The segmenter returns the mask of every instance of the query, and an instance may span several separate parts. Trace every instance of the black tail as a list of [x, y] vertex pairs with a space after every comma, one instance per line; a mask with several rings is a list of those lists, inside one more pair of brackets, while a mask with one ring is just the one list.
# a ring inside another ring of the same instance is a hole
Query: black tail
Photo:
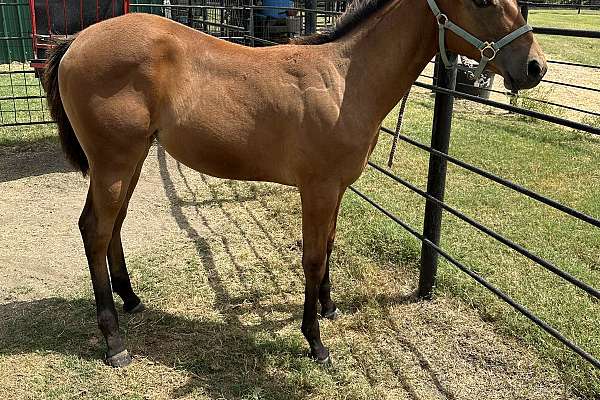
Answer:
[[59, 66], [61, 60], [71, 44], [73, 39], [57, 41], [56, 46], [50, 51], [43, 79], [49, 108], [52, 119], [57, 123], [61, 142], [63, 150], [68, 160], [77, 168], [81, 171], [84, 176], [88, 173], [89, 167], [88, 160], [77, 138], [66, 113], [63, 106], [59, 88]]

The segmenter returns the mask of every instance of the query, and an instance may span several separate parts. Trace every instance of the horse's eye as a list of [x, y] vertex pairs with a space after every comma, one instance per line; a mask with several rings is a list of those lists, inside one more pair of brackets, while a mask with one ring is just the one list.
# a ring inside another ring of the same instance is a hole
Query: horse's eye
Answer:
[[482, 8], [490, 6], [492, 4], [492, 0], [473, 0], [477, 7], [478, 7]]

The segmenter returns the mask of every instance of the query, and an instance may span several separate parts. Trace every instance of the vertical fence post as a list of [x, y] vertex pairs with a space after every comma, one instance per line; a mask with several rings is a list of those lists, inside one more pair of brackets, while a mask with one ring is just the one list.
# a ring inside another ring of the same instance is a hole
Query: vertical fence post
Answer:
[[[193, 27], [193, 20], [194, 14], [193, 16], [193, 11], [192, 7], [188, 7], [187, 10], [187, 26], [194, 28]], [[192, 0], [188, 0], [187, 5], [190, 6], [192, 5]]]
[[[454, 96], [440, 93], [436, 93], [434, 111], [431, 145], [432, 148], [444, 153], [448, 152], [450, 138]], [[437, 271], [438, 252], [423, 241], [421, 253], [421, 264], [418, 294], [420, 298], [431, 299]], [[446, 178], [447, 164], [445, 159], [430, 153], [427, 189], [427, 193], [437, 199], [443, 202]], [[442, 208], [430, 200], [426, 201], [423, 236], [433, 243], [439, 245], [440, 240], [442, 216]], [[454, 90], [456, 86], [457, 72], [456, 68], [449, 69], [444, 66], [439, 55], [436, 59], [436, 86]], [[455, 63], [457, 58], [456, 54], [449, 54], [450, 62]]]
[[[305, 33], [308, 35], [315, 33], [316, 31], [317, 16], [315, 12], [305, 12]], [[305, 6], [307, 9], [316, 10], [317, 6], [317, 0], [305, 0]]]
[[255, 47], [255, 42], [254, 37], [255, 37], [254, 16], [254, 0], [250, 0], [249, 4], [250, 6], [249, 27], [250, 43], [251, 47]]
[[523, 4], [521, 7], [521, 12], [526, 22], [528, 19], [529, 8], [528, 4]]

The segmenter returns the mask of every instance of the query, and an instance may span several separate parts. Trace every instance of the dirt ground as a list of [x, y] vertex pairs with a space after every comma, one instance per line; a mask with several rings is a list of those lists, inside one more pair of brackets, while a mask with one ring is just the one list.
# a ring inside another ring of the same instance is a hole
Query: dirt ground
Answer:
[[558, 371], [517, 340], [498, 335], [490, 323], [482, 321], [475, 310], [455, 299], [440, 297], [431, 302], [416, 302], [411, 296], [416, 277], [402, 266], [390, 271], [363, 257], [358, 257], [340, 240], [333, 269], [334, 294], [344, 313], [338, 321], [322, 323], [322, 334], [334, 357], [334, 368], [321, 369], [305, 358], [305, 345], [299, 331], [303, 288], [300, 264], [299, 204], [294, 189], [268, 184], [235, 183], [206, 177], [178, 164], [156, 146], [152, 148], [134, 196], [122, 235], [134, 285], [149, 308], [142, 316], [120, 316], [135, 361], [130, 367], [117, 371], [102, 364], [103, 341], [97, 329], [89, 279], [76, 222], [85, 196], [87, 181], [67, 166], [56, 144], [44, 144], [25, 151], [0, 147], [0, 398], [98, 398], [303, 399], [573, 399], [558, 377]]

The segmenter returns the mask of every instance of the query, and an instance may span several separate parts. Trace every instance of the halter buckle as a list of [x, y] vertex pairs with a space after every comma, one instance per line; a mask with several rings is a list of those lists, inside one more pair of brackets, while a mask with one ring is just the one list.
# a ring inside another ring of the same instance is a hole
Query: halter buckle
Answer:
[[[494, 46], [494, 42], [484, 42], [484, 47], [480, 49], [480, 51], [482, 58], [486, 58], [490, 61], [492, 61], [496, 56], [498, 51]], [[491, 54], [489, 57], [486, 53], [486, 51], [491, 52]]]
[[435, 17], [439, 26], [444, 27], [445, 27], [449, 20], [449, 19], [446, 14], [441, 13]]

